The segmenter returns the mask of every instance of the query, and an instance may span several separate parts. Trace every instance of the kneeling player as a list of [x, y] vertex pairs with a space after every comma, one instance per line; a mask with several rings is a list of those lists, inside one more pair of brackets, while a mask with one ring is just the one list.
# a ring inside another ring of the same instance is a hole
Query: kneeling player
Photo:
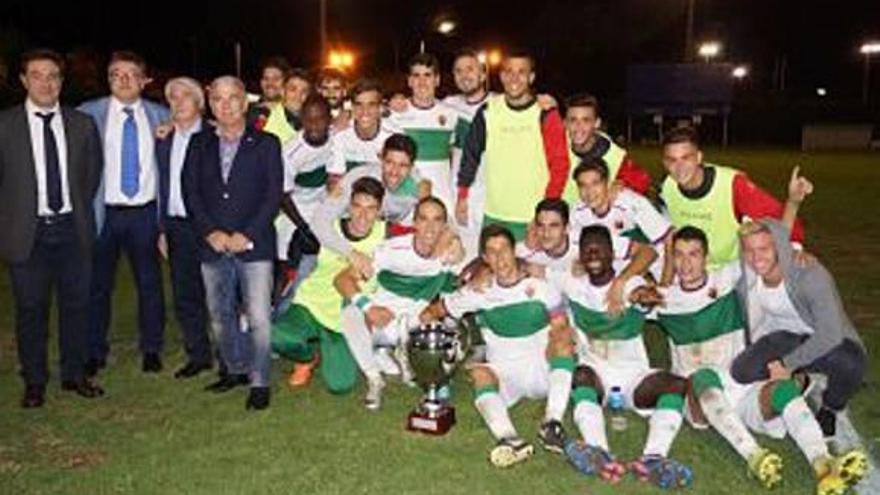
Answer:
[[507, 410], [522, 398], [547, 399], [545, 419], [541, 426], [540, 439], [548, 450], [561, 452], [565, 444], [561, 421], [569, 396], [574, 362], [570, 331], [565, 323], [564, 310], [558, 293], [546, 280], [530, 277], [524, 270], [514, 254], [515, 238], [506, 228], [492, 224], [481, 231], [480, 255], [491, 270], [491, 282], [485, 289], [462, 288], [434, 303], [423, 312], [421, 318], [423, 322], [433, 321], [448, 315], [458, 318], [469, 312], [476, 312], [484, 330], [487, 362], [473, 365], [470, 371], [476, 394], [475, 405], [498, 443], [490, 452], [489, 459], [495, 466], [506, 467], [525, 460], [533, 454], [533, 447], [519, 436]]
[[[686, 381], [670, 372], [651, 370], [642, 336], [645, 315], [629, 304], [620, 316], [612, 317], [608, 311], [607, 294], [615, 277], [613, 266], [614, 255], [611, 236], [607, 228], [598, 224], [582, 228], [579, 240], [579, 266], [586, 273], [565, 272], [554, 281], [568, 300], [577, 338], [579, 362], [573, 378], [574, 419], [583, 438], [582, 442], [569, 441], [564, 450], [572, 464], [583, 473], [616, 482], [624, 472], [623, 466], [610, 454], [601, 404], [608, 391], [617, 386], [623, 393], [628, 407], [645, 416], [650, 416], [648, 436], [641, 457], [628, 466], [641, 480], [650, 481], [663, 488], [682, 487], [690, 484], [692, 477], [691, 468], [666, 457], [681, 425]], [[624, 298], [633, 300], [635, 287], [643, 283], [638, 279], [631, 279], [624, 288]]]
[[[419, 200], [415, 210], [414, 233], [387, 239], [375, 249], [373, 262], [378, 288], [372, 296], [365, 294], [360, 288], [362, 277], [353, 267], [337, 275], [335, 285], [343, 296], [354, 303], [347, 306], [343, 312], [342, 330], [353, 356], [367, 379], [368, 389], [364, 405], [373, 411], [381, 406], [381, 395], [385, 385], [382, 375], [383, 368], [388, 375], [388, 365], [382, 366], [383, 348], [394, 347], [400, 373], [405, 383], [412, 383], [412, 373], [409, 368], [405, 345], [409, 330], [417, 320], [419, 314], [429, 302], [443, 292], [449, 292], [455, 288], [455, 277], [452, 266], [460, 262], [463, 255], [460, 243], [447, 225], [447, 214], [444, 204], [434, 196]], [[449, 243], [457, 243], [459, 248], [453, 256]]]

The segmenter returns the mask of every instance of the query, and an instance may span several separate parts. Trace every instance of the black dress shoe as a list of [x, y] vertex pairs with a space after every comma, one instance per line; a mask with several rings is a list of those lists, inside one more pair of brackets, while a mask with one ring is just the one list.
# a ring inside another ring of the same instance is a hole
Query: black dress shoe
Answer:
[[269, 387], [251, 387], [246, 403], [246, 410], [262, 410], [268, 408], [270, 401], [270, 391]]
[[815, 415], [817, 421], [825, 437], [833, 437], [836, 433], [836, 412], [829, 408], [822, 406]]
[[38, 408], [43, 406], [45, 401], [45, 387], [42, 385], [28, 385], [25, 389], [21, 403], [21, 408]]
[[106, 359], [91, 358], [85, 363], [84, 368], [85, 375], [90, 378], [96, 376], [100, 370], [106, 367]]
[[155, 353], [145, 353], [143, 356], [142, 371], [146, 373], [159, 373], [162, 369], [162, 362], [159, 354]]
[[211, 363], [200, 363], [191, 361], [186, 363], [183, 367], [179, 369], [174, 373], [174, 377], [178, 379], [184, 379], [193, 377], [197, 375], [202, 371], [211, 369], [212, 366]]
[[67, 380], [63, 381], [60, 388], [65, 391], [71, 391], [82, 397], [89, 398], [95, 398], [104, 395], [104, 390], [100, 386], [88, 379], [84, 379], [79, 381]]
[[248, 375], [244, 374], [226, 374], [220, 376], [219, 380], [205, 387], [205, 391], [211, 391], [217, 393], [221, 393], [226, 392], [236, 387], [248, 385], [249, 381]]

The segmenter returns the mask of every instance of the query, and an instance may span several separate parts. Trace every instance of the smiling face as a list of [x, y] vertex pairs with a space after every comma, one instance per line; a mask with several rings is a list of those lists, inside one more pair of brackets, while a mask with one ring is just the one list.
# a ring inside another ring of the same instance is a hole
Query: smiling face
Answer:
[[675, 241], [673, 248], [673, 264], [675, 273], [683, 287], [694, 287], [702, 283], [706, 276], [706, 253], [701, 242], [693, 239], [680, 239]]
[[531, 96], [531, 85], [534, 81], [535, 75], [533, 69], [531, 59], [524, 57], [511, 57], [504, 60], [500, 74], [500, 78], [505, 94], [509, 100], [521, 100]]
[[419, 204], [415, 212], [413, 224], [414, 230], [414, 236], [417, 247], [421, 253], [432, 253], [446, 227], [446, 213], [442, 203], [438, 203], [434, 201], [424, 201]]
[[572, 148], [576, 150], [586, 150], [593, 141], [596, 131], [601, 126], [601, 121], [597, 116], [595, 107], [585, 106], [577, 106], [569, 108], [566, 112], [566, 118], [565, 122]]
[[779, 271], [778, 259], [778, 255], [772, 233], [762, 231], [743, 237], [741, 241], [742, 254], [748, 266], [758, 275], [765, 278], [769, 277]]
[[353, 121], [356, 129], [361, 135], [368, 136], [372, 136], [378, 128], [381, 115], [381, 106], [382, 96], [377, 90], [369, 90], [360, 92], [354, 97], [352, 107]]
[[517, 278], [519, 274], [517, 262], [515, 255], [514, 247], [505, 236], [498, 235], [490, 237], [486, 239], [482, 255], [483, 261], [488, 265], [495, 276], [497, 281], [503, 285], [507, 285], [514, 282]]
[[329, 137], [329, 129], [331, 119], [327, 108], [321, 104], [313, 103], [311, 100], [308, 105], [303, 108], [302, 113], [302, 127], [303, 137], [306, 142], [313, 146], [318, 146], [326, 142]]
[[583, 235], [580, 244], [579, 259], [587, 274], [592, 278], [599, 278], [611, 272], [613, 259], [613, 250], [609, 239], [596, 235]]
[[436, 90], [440, 85], [440, 76], [434, 69], [428, 66], [420, 64], [411, 66], [407, 81], [412, 94], [413, 99], [418, 102], [434, 102]]
[[702, 154], [696, 145], [690, 142], [681, 142], [668, 144], [664, 147], [663, 156], [663, 163], [666, 171], [678, 185], [687, 190], [697, 189], [702, 182], [702, 162], [703, 158]]
[[175, 84], [169, 90], [168, 101], [171, 111], [172, 120], [177, 123], [186, 123], [193, 122], [200, 114], [201, 110], [198, 105], [196, 97], [191, 89], [181, 84]]
[[28, 98], [38, 106], [45, 108], [49, 108], [53, 107], [57, 104], [62, 86], [62, 77], [60, 68], [52, 59], [34, 59], [29, 62], [20, 76], [21, 81], [27, 92]]
[[607, 210], [609, 199], [609, 194], [608, 181], [602, 177], [598, 171], [594, 170], [586, 170], [577, 175], [576, 181], [581, 200], [591, 209], [598, 212], [603, 212]]
[[349, 211], [350, 215], [347, 226], [348, 232], [355, 237], [362, 238], [367, 236], [371, 231], [379, 215], [381, 206], [378, 200], [370, 194], [360, 193], [356, 193], [352, 195], [349, 206]]
[[276, 102], [281, 100], [284, 92], [284, 73], [279, 67], [269, 66], [263, 69], [261, 76], [260, 85], [262, 94], [264, 101], [271, 102]]
[[218, 124], [222, 127], [238, 127], [244, 124], [247, 106], [246, 99], [243, 88], [229, 80], [221, 78], [212, 83], [209, 101], [212, 112]]
[[565, 245], [567, 238], [567, 226], [564, 222], [561, 215], [555, 211], [544, 210], [539, 212], [535, 219], [538, 241], [542, 250], [546, 252], [557, 252]]
[[393, 191], [399, 188], [404, 181], [410, 174], [413, 167], [412, 161], [406, 152], [398, 150], [389, 149], [384, 152], [382, 158], [382, 179], [385, 186], [389, 191]]
[[463, 55], [456, 58], [453, 68], [453, 75], [456, 86], [461, 93], [467, 97], [475, 95], [482, 91], [486, 80], [486, 74], [482, 65], [476, 57], [468, 55]]
[[344, 83], [341, 79], [335, 78], [326, 78], [321, 81], [317, 91], [329, 102], [332, 108], [342, 108], [344, 101], [346, 92]]
[[306, 80], [298, 77], [290, 77], [284, 85], [284, 91], [283, 104], [286, 109], [291, 112], [296, 113], [300, 112], [303, 104], [309, 94], [311, 87], [310, 83]]

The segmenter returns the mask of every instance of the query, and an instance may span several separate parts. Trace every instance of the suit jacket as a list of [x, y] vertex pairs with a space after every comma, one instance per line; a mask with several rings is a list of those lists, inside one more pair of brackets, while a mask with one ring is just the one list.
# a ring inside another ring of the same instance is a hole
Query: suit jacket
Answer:
[[[175, 130], [173, 129], [163, 138], [157, 138], [155, 144], [155, 155], [159, 174], [158, 179], [158, 198], [160, 230], [164, 227], [164, 221], [167, 217], [167, 209], [169, 202], [171, 166], [170, 162]], [[209, 123], [203, 119], [201, 125], [201, 130], [210, 129], [214, 127]]]
[[221, 255], [212, 250], [205, 240], [210, 232], [217, 230], [229, 233], [240, 232], [249, 238], [254, 244], [254, 248], [238, 256], [244, 261], [271, 260], [276, 256], [274, 220], [280, 208], [283, 186], [283, 167], [280, 143], [275, 136], [249, 128], [243, 133], [227, 182], [222, 179], [219, 138], [214, 129], [209, 127], [194, 135], [190, 140], [184, 165], [183, 178], [183, 190], [184, 202], [191, 222], [200, 238], [200, 256], [203, 261], [214, 261]]
[[[91, 116], [97, 128], [102, 141], [101, 149], [103, 154], [103, 139], [105, 135], [110, 101], [110, 96], [84, 102], [77, 109]], [[150, 126], [151, 133], [155, 133], [156, 127], [162, 123], [170, 120], [170, 113], [167, 107], [142, 98], [142, 104]], [[104, 183], [102, 174], [100, 184], [94, 199], [95, 222], [99, 234], [103, 225], [106, 211], [104, 197]]]
[[[24, 104], [20, 104], [0, 112], [0, 207], [0, 259], [13, 263], [25, 261], [32, 252], [37, 224], [37, 185], [29, 125]], [[103, 149], [95, 126], [88, 116], [69, 107], [61, 106], [61, 114], [64, 126], [67, 154], [67, 178], [70, 198], [77, 236], [83, 253], [90, 259], [92, 246], [96, 232], [92, 204], [103, 170]]]

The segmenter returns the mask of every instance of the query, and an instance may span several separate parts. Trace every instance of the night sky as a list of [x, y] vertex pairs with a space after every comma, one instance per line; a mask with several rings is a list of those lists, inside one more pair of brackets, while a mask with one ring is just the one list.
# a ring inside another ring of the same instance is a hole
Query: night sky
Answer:
[[[425, 36], [427, 47], [447, 62], [453, 51], [466, 45], [478, 48], [519, 46], [533, 50], [539, 58], [539, 88], [561, 94], [586, 89], [603, 96], [618, 97], [624, 90], [627, 63], [678, 62], [684, 58], [686, 0], [523, 1], [454, 1], [430, 2], [374, 0], [328, 0], [330, 42], [352, 48], [358, 55], [358, 73], [387, 73], [405, 65], [406, 58], [417, 50], [419, 39]], [[132, 48], [144, 54], [152, 66], [166, 73], [186, 73], [205, 78], [232, 70], [234, 40], [242, 42], [245, 76], [253, 80], [260, 57], [276, 53], [285, 55], [295, 65], [312, 67], [319, 62], [318, 0], [252, 0], [248, 2], [127, 1], [81, 1], [50, 2], [3, 0], [0, 9], [0, 51], [14, 69], [22, 48], [46, 45], [63, 51], [88, 47], [103, 55], [116, 48]], [[713, 37], [724, 42], [723, 60], [748, 63], [753, 71], [749, 85], [757, 91], [773, 86], [774, 68], [785, 58], [787, 87], [794, 92], [808, 92], [821, 85], [838, 97], [858, 98], [861, 89], [863, 60], [856, 50], [865, 39], [880, 36], [880, 0], [847, 0], [803, 2], [760, 0], [696, 0], [695, 40]], [[460, 25], [453, 37], [446, 39], [430, 30], [431, 20], [438, 15], [452, 16]], [[880, 56], [873, 71], [880, 76]]]

